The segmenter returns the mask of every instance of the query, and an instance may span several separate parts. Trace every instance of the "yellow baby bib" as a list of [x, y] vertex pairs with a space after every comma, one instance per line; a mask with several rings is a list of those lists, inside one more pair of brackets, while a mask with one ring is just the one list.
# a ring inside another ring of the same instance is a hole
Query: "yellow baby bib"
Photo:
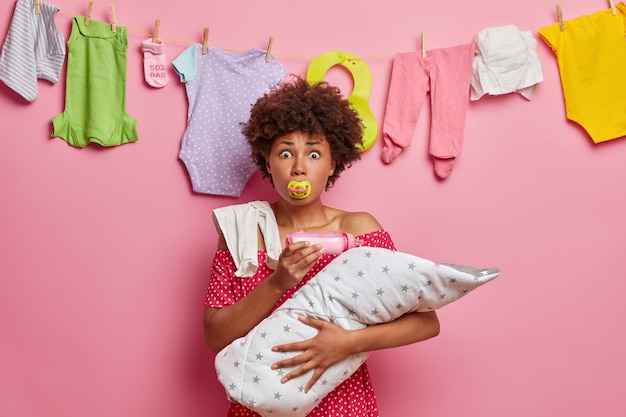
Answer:
[[311, 83], [323, 81], [326, 74], [330, 68], [336, 65], [341, 65], [349, 70], [352, 76], [354, 83], [354, 87], [352, 92], [348, 98], [348, 100], [361, 118], [364, 125], [362, 145], [357, 146], [361, 152], [368, 150], [376, 141], [378, 133], [378, 128], [376, 120], [370, 109], [368, 103], [372, 84], [372, 77], [368, 66], [362, 59], [347, 53], [339, 51], [332, 51], [318, 56], [312, 60], [308, 67], [306, 79]]

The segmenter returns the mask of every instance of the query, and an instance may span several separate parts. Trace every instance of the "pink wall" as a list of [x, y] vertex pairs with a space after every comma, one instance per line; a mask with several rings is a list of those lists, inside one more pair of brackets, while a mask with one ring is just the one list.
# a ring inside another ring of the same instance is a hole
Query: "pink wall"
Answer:
[[[187, 103], [184, 88], [170, 68], [171, 83], [159, 91], [144, 84], [140, 44], [159, 17], [169, 62], [192, 42], [201, 42], [203, 26], [211, 27], [209, 44], [226, 49], [265, 48], [270, 35], [275, 36], [274, 54], [289, 71], [303, 75], [311, 58], [334, 49], [364, 57], [374, 74], [371, 108], [382, 125], [393, 53], [419, 49], [419, 33], [425, 30], [429, 49], [470, 42], [482, 28], [510, 24], [532, 32], [555, 21], [555, 6], [540, 0], [501, 2], [493, 0], [432, 2], [332, 0], [305, 1], [210, 2], [136, 0], [116, 4], [117, 24], [129, 27], [127, 111], [138, 120], [139, 142], [116, 148], [72, 148], [59, 138], [50, 138], [52, 116], [64, 111], [65, 79], [56, 85], [39, 81], [39, 99], [31, 105], [0, 84], [0, 210], [0, 331], [0, 415], [8, 417], [223, 416], [228, 404], [212, 370], [213, 355], [204, 346], [201, 334], [203, 300], [216, 239], [209, 212], [217, 206], [271, 197], [272, 189], [255, 174], [239, 199], [193, 194], [184, 167], [177, 157], [186, 117]], [[442, 334], [422, 344], [375, 353], [369, 361], [384, 417], [439, 416], [525, 417], [558, 415], [620, 417], [626, 414], [623, 387], [626, 365], [624, 282], [626, 138], [594, 146], [582, 128], [565, 120], [562, 93], [555, 58], [542, 41], [537, 42], [545, 79], [530, 102], [517, 95], [485, 98], [469, 106], [463, 152], [452, 175], [445, 182], [435, 179], [427, 153], [428, 107], [421, 115], [413, 144], [390, 166], [380, 162], [381, 140], [327, 194], [326, 203], [352, 210], [370, 210], [390, 232], [400, 249], [439, 261], [501, 267], [502, 277], [440, 311]], [[59, 0], [58, 27], [68, 39], [72, 13], [85, 14], [88, 0]], [[561, 2], [566, 20], [609, 7], [605, 1], [568, 0]], [[4, 37], [11, 21], [14, 1], [0, 4], [0, 34]], [[109, 3], [95, 2], [93, 19], [108, 21]], [[351, 80], [334, 68], [326, 78], [349, 89]]]

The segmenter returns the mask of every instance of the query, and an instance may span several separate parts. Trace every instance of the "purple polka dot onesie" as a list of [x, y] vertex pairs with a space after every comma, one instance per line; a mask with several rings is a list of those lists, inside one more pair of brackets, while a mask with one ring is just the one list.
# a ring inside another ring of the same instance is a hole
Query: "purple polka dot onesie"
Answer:
[[269, 62], [265, 62], [266, 51], [255, 48], [244, 52], [232, 52], [212, 47], [208, 48], [206, 56], [202, 54], [202, 45], [194, 44], [181, 53], [172, 63], [186, 89], [188, 104], [187, 128], [183, 135], [179, 156], [186, 166], [194, 192], [238, 197], [251, 176], [257, 169], [250, 156], [250, 147], [241, 131], [241, 124], [249, 119], [250, 109], [259, 97], [277, 87], [288, 73], [273, 56]]

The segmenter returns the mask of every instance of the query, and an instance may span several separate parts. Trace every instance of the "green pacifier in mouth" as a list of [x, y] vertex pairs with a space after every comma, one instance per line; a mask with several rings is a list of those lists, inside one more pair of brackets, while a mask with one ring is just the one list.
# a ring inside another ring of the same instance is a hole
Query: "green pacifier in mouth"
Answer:
[[287, 186], [288, 192], [290, 197], [297, 199], [303, 199], [309, 196], [311, 191], [311, 184], [307, 181], [290, 181]]

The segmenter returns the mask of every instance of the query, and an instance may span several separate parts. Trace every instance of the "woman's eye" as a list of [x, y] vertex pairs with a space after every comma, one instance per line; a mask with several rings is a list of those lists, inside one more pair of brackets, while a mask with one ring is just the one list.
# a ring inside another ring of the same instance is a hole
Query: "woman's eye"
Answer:
[[319, 159], [321, 156], [319, 152], [313, 151], [310, 155], [312, 159]]
[[288, 158], [292, 155], [291, 154], [290, 152], [285, 150], [285, 151], [280, 152], [279, 156], [282, 158]]

